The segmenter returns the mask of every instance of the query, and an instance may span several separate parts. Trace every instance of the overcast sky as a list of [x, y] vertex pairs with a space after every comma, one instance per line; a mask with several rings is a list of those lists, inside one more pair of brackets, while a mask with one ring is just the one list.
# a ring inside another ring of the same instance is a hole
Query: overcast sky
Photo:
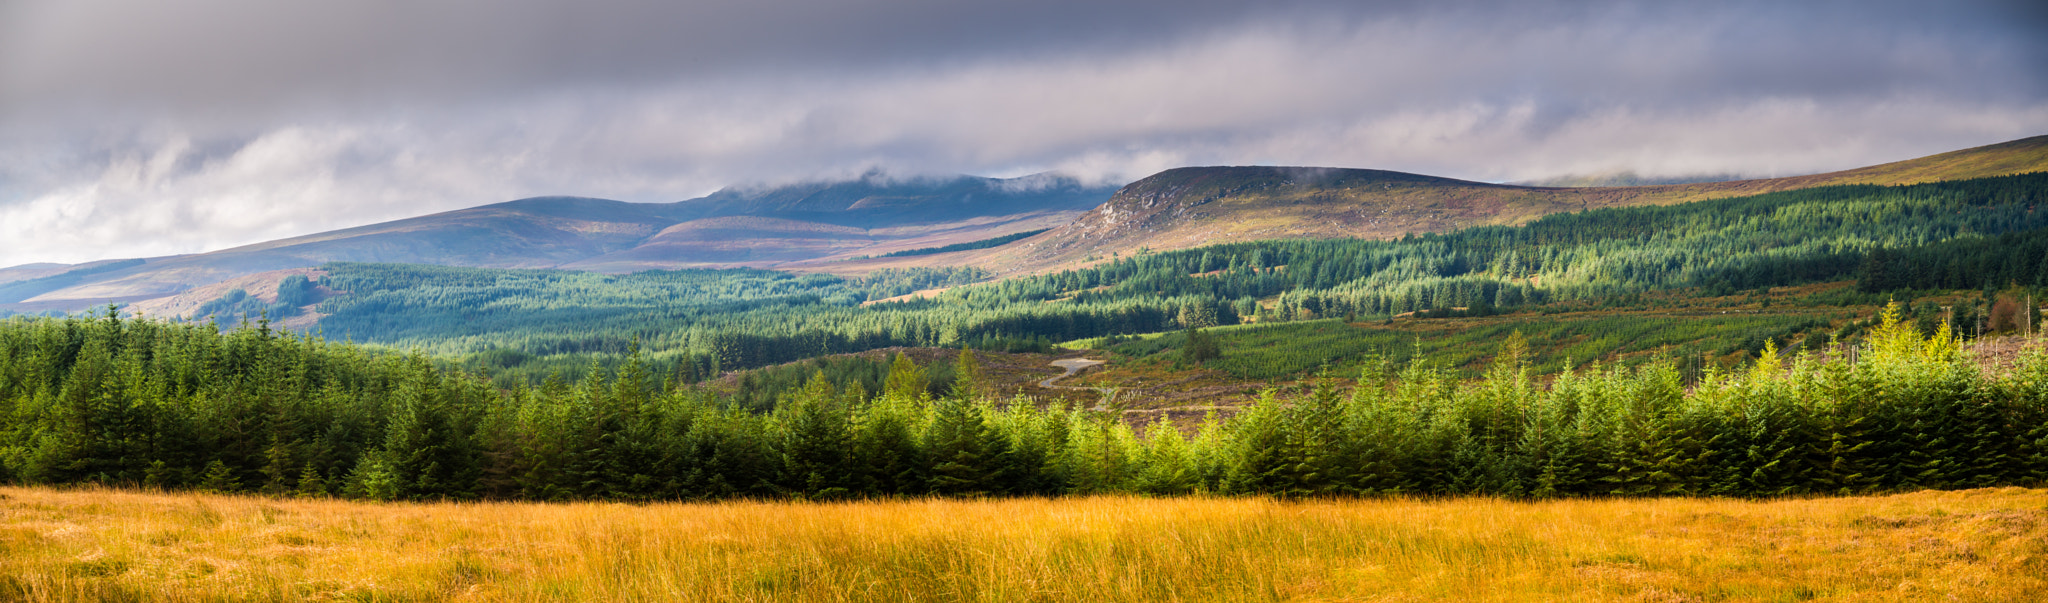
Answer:
[[784, 182], [864, 173], [1018, 175], [1050, 170], [1118, 184], [1178, 165], [1269, 164], [1383, 168], [1494, 182], [1630, 170], [1646, 176], [1786, 175], [1842, 169], [2048, 133], [2048, 14], [2026, 2], [1369, 2], [1165, 0], [751, 0], [735, 2], [652, 0], [350, 0], [319, 3], [254, 0], [0, 0], [0, 265], [187, 253], [537, 195], [567, 194], [656, 203], [695, 197], [729, 184]]

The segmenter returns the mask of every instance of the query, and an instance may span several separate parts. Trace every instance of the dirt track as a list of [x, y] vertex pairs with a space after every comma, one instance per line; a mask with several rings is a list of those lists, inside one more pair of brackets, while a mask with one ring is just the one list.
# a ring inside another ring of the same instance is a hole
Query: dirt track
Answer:
[[1081, 370], [1093, 366], [1105, 364], [1105, 361], [1082, 358], [1056, 360], [1050, 363], [1053, 366], [1065, 369], [1064, 373], [1047, 378], [1039, 382], [1039, 387], [1078, 390], [1093, 390], [1093, 388], [1074, 386], [1062, 386], [1053, 384], [1057, 381], [1073, 375]]

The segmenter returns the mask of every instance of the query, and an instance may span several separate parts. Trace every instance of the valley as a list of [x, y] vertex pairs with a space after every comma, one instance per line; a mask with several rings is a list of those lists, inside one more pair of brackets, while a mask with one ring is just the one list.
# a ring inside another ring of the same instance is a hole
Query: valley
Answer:
[[1280, 602], [1577, 601], [1651, 603], [2048, 602], [2048, 12], [2042, 2], [1873, 2], [839, 1], [199, 2], [0, 0], [0, 602]]
[[0, 269], [0, 309], [19, 311], [76, 311], [108, 302], [131, 303], [177, 295], [191, 289], [259, 273], [316, 267], [329, 262], [378, 262], [502, 268], [554, 268], [614, 273], [697, 267], [773, 267], [804, 260], [826, 261], [976, 241], [1062, 224], [1106, 199], [1113, 188], [1083, 186], [1074, 180], [1044, 175], [1003, 180], [971, 177], [894, 179], [875, 174], [858, 180], [723, 190], [702, 198], [664, 204], [570, 197], [532, 198], [196, 254], [61, 266], [36, 266]]
[[[78, 311], [106, 303], [138, 303], [177, 295], [197, 287], [271, 271], [316, 267], [327, 262], [376, 262], [500, 268], [553, 268], [621, 273], [655, 269], [753, 267], [853, 277], [885, 269], [974, 266], [993, 278], [1052, 273], [1143, 253], [1260, 240], [1311, 238], [1390, 239], [1483, 226], [1524, 224], [1548, 214], [1606, 208], [1664, 205], [1826, 186], [1895, 185], [1983, 178], [2048, 169], [2048, 135], [1853, 170], [1797, 177], [1649, 186], [1569, 188], [1500, 185], [1375, 170], [1283, 167], [1174, 169], [1115, 190], [1046, 174], [1005, 180], [969, 177], [896, 179], [873, 173], [858, 180], [734, 188], [668, 205], [567, 197], [533, 198], [193, 255], [0, 269], [0, 312]], [[1043, 233], [997, 247], [886, 258], [890, 253], [968, 243], [1039, 230]]]
[[[1778, 182], [1541, 191], [1368, 171], [1302, 173], [1262, 168], [1174, 170], [1126, 187], [1076, 222], [958, 243], [904, 235], [895, 256], [829, 262], [871, 267], [858, 273], [695, 266], [614, 272], [521, 266], [526, 261], [631, 262], [631, 251], [756, 239], [819, 241], [784, 253], [851, 253], [831, 246], [883, 225], [817, 207], [899, 212], [905, 202], [948, 220], [975, 209], [798, 191], [748, 198], [787, 216], [684, 217], [729, 211], [717, 202], [654, 208], [594, 200], [529, 200], [429, 222], [571, 220], [575, 246], [527, 245], [563, 231], [512, 240], [502, 256], [479, 244], [431, 246], [498, 267], [344, 260], [256, 272], [140, 302], [70, 315], [0, 318], [0, 397], [18, 429], [0, 435], [0, 477], [35, 484], [102, 483], [374, 499], [677, 500], [1140, 494], [1616, 496], [1761, 496], [2025, 485], [2048, 458], [2040, 415], [2040, 300], [2048, 299], [2048, 172], [1902, 184], [1839, 184], [1675, 202], [1680, 192], [1781, 186]], [[1302, 227], [1362, 228], [1335, 218], [1267, 211], [1274, 205], [1348, 208], [1345, 195], [1375, 190], [1469, 209], [1496, 222], [1394, 236], [1300, 236], [1118, 251], [1114, 239], [1201, 223], [1205, 211], [1262, 212]], [[967, 262], [1092, 237], [1108, 252], [1073, 267], [1004, 276], [1004, 264]], [[29, 267], [11, 288], [112, 286], [152, 263], [129, 260], [69, 273]], [[2024, 154], [2044, 138], [1848, 173], [1916, 178], [1916, 165], [1998, 165], [1985, 154]], [[1565, 210], [1526, 199], [1485, 208], [1469, 194], [1646, 200], [1642, 204]], [[326, 244], [367, 254], [406, 226], [384, 226], [273, 247]], [[1061, 378], [1063, 363], [1103, 360]]]

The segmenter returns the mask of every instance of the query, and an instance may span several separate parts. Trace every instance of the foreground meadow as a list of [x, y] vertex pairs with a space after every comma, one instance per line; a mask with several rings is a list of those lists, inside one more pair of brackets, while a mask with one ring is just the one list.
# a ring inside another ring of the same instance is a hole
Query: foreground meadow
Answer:
[[1262, 498], [1092, 498], [815, 503], [735, 502], [697, 504], [377, 503], [100, 490], [0, 489], [0, 600], [378, 600], [576, 601], [657, 600], [898, 601], [1326, 601], [1493, 600], [1741, 601], [2048, 600], [2048, 490], [2017, 488], [1767, 501], [1688, 499], [1505, 501], [1496, 499], [1279, 501]]

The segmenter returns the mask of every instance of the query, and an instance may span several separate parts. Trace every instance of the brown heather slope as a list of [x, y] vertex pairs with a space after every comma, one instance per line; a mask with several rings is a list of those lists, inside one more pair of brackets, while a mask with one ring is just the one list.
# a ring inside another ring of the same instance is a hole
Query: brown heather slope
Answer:
[[16, 282], [58, 275], [69, 271], [106, 264], [117, 260], [102, 260], [93, 262], [77, 264], [43, 263], [36, 263], [0, 268], [0, 284]]
[[[797, 185], [754, 191], [733, 190], [672, 204], [646, 204], [568, 197], [533, 198], [193, 255], [152, 258], [0, 300], [0, 309], [38, 311], [153, 299], [255, 273], [316, 266], [329, 261], [393, 262], [505, 268], [558, 268], [618, 272], [662, 268], [746, 266], [851, 275], [883, 268], [979, 266], [1001, 277], [1076, 267], [1145, 249], [1167, 250], [1230, 242], [1283, 238], [1390, 238], [1476, 226], [1521, 224], [1551, 213], [1594, 208], [1668, 204], [1830, 185], [1919, 183], [2048, 170], [2048, 135], [1840, 172], [1785, 178], [1651, 186], [1572, 188], [1500, 185], [1378, 170], [1271, 167], [1199, 167], [1168, 170], [1125, 187], [1091, 210], [1078, 212], [1104, 192], [1052, 177], [891, 182], [864, 180]], [[1051, 231], [998, 248], [932, 255], [854, 260], [849, 258], [972, 241], [1051, 227]], [[101, 264], [31, 265], [0, 269], [0, 293], [20, 293], [35, 280]]]
[[[1288, 238], [1397, 238], [1410, 233], [1441, 232], [1477, 226], [1522, 224], [1551, 213], [1599, 208], [1662, 205], [1832, 185], [1865, 184], [1894, 185], [1988, 177], [2048, 170], [2048, 135], [1857, 169], [1797, 177], [1649, 186], [1577, 188], [1500, 185], [1379, 170], [1283, 167], [1194, 167], [1169, 170], [1125, 186], [1103, 204], [1063, 227], [1001, 247], [916, 258], [894, 258], [890, 266], [980, 265], [1003, 277], [1077, 267], [1146, 249], [1169, 250], [1232, 242]], [[859, 266], [848, 264], [836, 271], [857, 271]]]
[[[276, 303], [280, 282], [291, 276], [304, 276], [316, 282], [327, 273], [320, 268], [295, 268], [245, 275], [190, 289], [174, 295], [137, 302], [127, 307], [128, 311], [144, 316], [195, 319], [197, 310], [205, 303], [218, 299], [235, 289], [241, 289], [251, 297], [266, 303]], [[313, 308], [333, 292], [323, 287], [316, 287], [312, 302], [300, 307], [301, 314], [274, 322], [274, 327], [300, 331], [311, 331], [321, 316]]]
[[497, 268], [556, 268], [610, 272], [703, 267], [775, 267], [792, 261], [823, 261], [980, 240], [1061, 225], [1105, 200], [1112, 191], [1054, 175], [1003, 179], [955, 177], [893, 179], [876, 176], [847, 181], [823, 181], [764, 188], [728, 189], [702, 198], [672, 203], [637, 203], [574, 197], [537, 197], [189, 255], [75, 265], [35, 264], [0, 269], [0, 310], [81, 309], [114, 301], [128, 302], [172, 296], [193, 288], [263, 272], [314, 267], [328, 262], [385, 262]]

